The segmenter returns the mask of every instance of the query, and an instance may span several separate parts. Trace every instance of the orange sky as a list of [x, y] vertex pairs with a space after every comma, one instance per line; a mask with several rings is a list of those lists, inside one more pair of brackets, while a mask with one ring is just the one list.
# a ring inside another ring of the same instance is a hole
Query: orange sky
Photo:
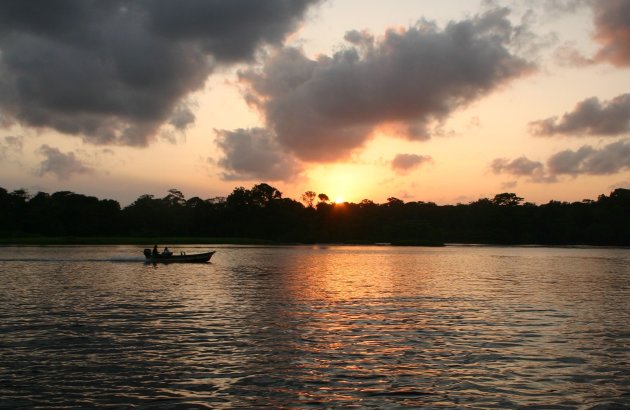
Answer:
[[[54, 21], [38, 31], [23, 22], [33, 18], [27, 12], [8, 15], [16, 24], [12, 35], [0, 33], [0, 88], [5, 97], [0, 99], [0, 188], [50, 192], [65, 190], [119, 200], [124, 206], [143, 194], [165, 196], [168, 189], [177, 188], [189, 197], [209, 198], [228, 195], [235, 187], [267, 182], [297, 200], [306, 189], [356, 203], [365, 198], [381, 203], [393, 195], [405, 201], [468, 202], [509, 190], [532, 202], [592, 199], [617, 187], [630, 187], [630, 43], [624, 33], [630, 32], [629, 3], [603, 0], [591, 6], [578, 2], [528, 2], [501, 2], [497, 8], [480, 1], [430, 1], [338, 0], [320, 2], [296, 11], [268, 2], [270, 25], [258, 10], [260, 29], [247, 39], [245, 34], [227, 28], [188, 30], [202, 10], [174, 17], [165, 10], [99, 10], [100, 16], [56, 31]], [[120, 40], [112, 30], [120, 27], [127, 37]], [[80, 30], [96, 33], [94, 44], [84, 45], [93, 39]], [[171, 43], [159, 43], [164, 36], [170, 36]], [[133, 20], [149, 14], [153, 20]], [[91, 32], [88, 24], [103, 25]], [[89, 62], [95, 55], [103, 65]]]

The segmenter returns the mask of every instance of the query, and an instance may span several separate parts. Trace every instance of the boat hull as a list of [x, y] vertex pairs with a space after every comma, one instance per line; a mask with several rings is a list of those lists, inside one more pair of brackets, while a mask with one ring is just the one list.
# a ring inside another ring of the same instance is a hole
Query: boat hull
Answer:
[[214, 254], [215, 250], [211, 252], [201, 253], [200, 254], [180, 255], [172, 255], [168, 256], [160, 255], [152, 256], [154, 255], [147, 255], [145, 252], [146, 263], [162, 263], [166, 264], [171, 263], [204, 263], [209, 261]]

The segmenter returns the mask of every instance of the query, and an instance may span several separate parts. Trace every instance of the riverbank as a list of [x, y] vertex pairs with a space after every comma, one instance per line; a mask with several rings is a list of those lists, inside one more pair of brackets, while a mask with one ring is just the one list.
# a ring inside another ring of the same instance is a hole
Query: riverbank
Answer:
[[147, 246], [153, 244], [170, 245], [193, 244], [220, 244], [243, 245], [272, 245], [277, 243], [273, 241], [253, 238], [225, 238], [203, 237], [76, 237], [70, 236], [52, 237], [34, 236], [32, 237], [0, 237], [0, 246], [21, 245], [39, 245], [43, 246], [48, 245], [143, 245]]
[[[232, 237], [219, 238], [213, 237], [83, 237], [63, 236], [57, 237], [29, 236], [27, 237], [0, 237], [0, 246], [24, 245], [37, 246], [72, 245], [141, 245], [148, 246], [152, 244], [169, 245], [216, 245], [220, 244], [231, 245], [286, 245], [288, 244], [265, 239]], [[397, 241], [389, 243], [376, 243], [368, 241], [361, 241], [355, 240], [341, 243], [335, 242], [335, 244], [352, 245], [379, 245], [402, 246], [427, 246], [431, 247], [444, 246], [444, 243], [435, 241], [417, 240]], [[291, 243], [292, 246], [297, 243]]]

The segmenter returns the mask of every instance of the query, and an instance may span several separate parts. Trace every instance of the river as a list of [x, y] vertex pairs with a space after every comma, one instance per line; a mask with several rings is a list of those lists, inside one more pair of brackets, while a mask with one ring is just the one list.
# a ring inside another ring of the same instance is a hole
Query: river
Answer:
[[289, 247], [177, 246], [172, 251], [200, 252], [210, 248], [217, 251], [210, 264], [144, 265], [141, 246], [0, 247], [0, 408], [66, 407], [203, 408], [402, 408], [630, 408], [630, 249], [451, 246], [439, 248], [368, 246], [295, 246]]

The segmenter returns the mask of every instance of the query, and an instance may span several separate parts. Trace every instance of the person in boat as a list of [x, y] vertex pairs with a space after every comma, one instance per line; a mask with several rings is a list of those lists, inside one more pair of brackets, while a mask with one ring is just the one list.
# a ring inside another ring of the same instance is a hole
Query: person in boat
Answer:
[[168, 248], [169, 247], [165, 247], [163, 252], [162, 253], [163, 256], [171, 256], [172, 254], [171, 250], [170, 252]]
[[158, 249], [157, 244], [155, 244], [152, 251], [152, 255], [153, 257], [157, 257], [159, 254], [159, 253]]

